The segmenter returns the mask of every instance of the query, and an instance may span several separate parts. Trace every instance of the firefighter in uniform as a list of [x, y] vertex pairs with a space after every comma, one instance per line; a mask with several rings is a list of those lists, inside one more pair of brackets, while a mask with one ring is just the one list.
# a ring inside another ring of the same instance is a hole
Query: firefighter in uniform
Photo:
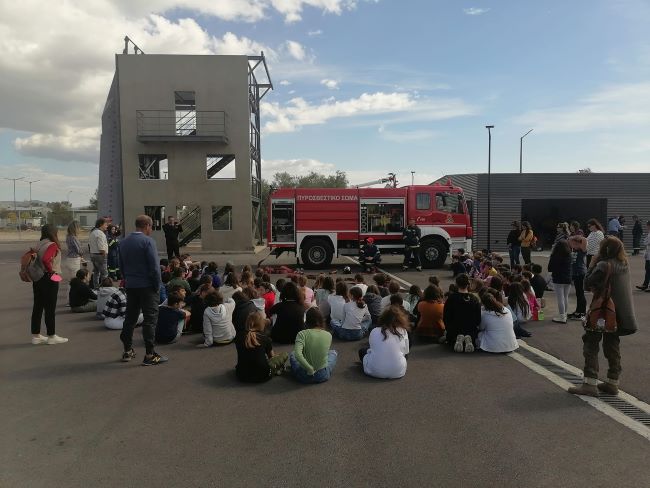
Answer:
[[420, 251], [420, 246], [421, 230], [416, 224], [414, 219], [409, 219], [407, 227], [403, 230], [404, 252], [404, 260], [402, 268], [404, 272], [408, 269], [412, 260], [418, 272], [422, 270], [419, 253]]
[[381, 262], [381, 255], [378, 247], [374, 243], [374, 238], [370, 237], [366, 239], [366, 244], [361, 248], [359, 261], [363, 268], [367, 271], [374, 267], [376, 268]]

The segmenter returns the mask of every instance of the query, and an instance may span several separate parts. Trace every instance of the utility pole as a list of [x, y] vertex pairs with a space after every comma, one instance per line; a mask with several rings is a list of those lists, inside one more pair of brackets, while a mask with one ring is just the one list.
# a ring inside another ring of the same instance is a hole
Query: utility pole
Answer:
[[533, 129], [530, 129], [529, 131], [522, 136], [521, 135], [520, 142], [520, 175], [523, 171], [522, 172], [523, 167], [523, 140], [527, 135], [533, 131]]
[[70, 200], [70, 194], [74, 192], [71, 189], [67, 194], [67, 198], [66, 200], [70, 206], [70, 207], [72, 214], [72, 219], [74, 222], [74, 210], [72, 204]]
[[21, 239], [21, 235], [20, 216], [19, 212], [17, 211], [16, 198], [16, 181], [19, 181], [24, 179], [26, 177], [14, 178], [5, 178], [7, 177], [3, 178], [10, 181], [13, 181], [13, 191], [14, 213], [15, 213], [17, 220], [17, 225], [19, 236], [19, 240]]
[[32, 224], [33, 226], [34, 215], [33, 217], [33, 212], [32, 193], [32, 184], [41, 181], [39, 180], [34, 180], [30, 181], [26, 181], [29, 185], [29, 189], [30, 209], [30, 217], [32, 220]]
[[414, 185], [414, 177], [415, 171], [411, 171], [412, 179], [412, 185]]

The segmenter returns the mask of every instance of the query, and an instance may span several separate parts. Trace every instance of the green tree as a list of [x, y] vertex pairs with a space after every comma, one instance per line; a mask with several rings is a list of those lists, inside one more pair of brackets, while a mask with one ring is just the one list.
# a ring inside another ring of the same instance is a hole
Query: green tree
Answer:
[[69, 224], [72, 220], [72, 213], [70, 210], [70, 205], [66, 202], [53, 202], [48, 204], [48, 206], [51, 210], [47, 217], [48, 224], [56, 226], [65, 226]]
[[89, 201], [89, 205], [85, 208], [89, 209], [96, 210], [98, 209], [98, 190], [97, 188], [94, 192], [93, 196], [92, 196]]

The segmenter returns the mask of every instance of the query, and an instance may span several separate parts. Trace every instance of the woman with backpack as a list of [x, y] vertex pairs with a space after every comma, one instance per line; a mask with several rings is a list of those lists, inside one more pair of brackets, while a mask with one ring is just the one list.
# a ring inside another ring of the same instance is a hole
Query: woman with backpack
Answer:
[[531, 248], [535, 239], [534, 234], [532, 230], [531, 225], [528, 221], [523, 221], [521, 224], [522, 230], [518, 238], [521, 245], [521, 254], [523, 258], [525, 264], [531, 264]]
[[[61, 271], [61, 249], [57, 234], [56, 228], [47, 224], [41, 228], [41, 238], [36, 248], [35, 260], [31, 266], [34, 271], [31, 276], [34, 281], [32, 283], [34, 300], [31, 320], [32, 344], [45, 344], [52, 345], [64, 343], [69, 339], [56, 335], [55, 326], [55, 314]], [[47, 333], [47, 337], [40, 335], [43, 312], [45, 316], [45, 322]]]
[[[587, 314], [583, 339], [583, 353], [585, 360], [583, 385], [567, 389], [569, 393], [580, 395], [598, 396], [599, 392], [615, 396], [618, 392], [619, 375], [621, 371], [620, 336], [633, 334], [638, 329], [632, 299], [632, 292], [629, 267], [623, 244], [619, 239], [613, 236], [607, 236], [602, 241], [598, 252], [588, 270], [585, 279], [585, 286], [594, 293], [594, 298]], [[602, 339], [603, 352], [608, 362], [607, 378], [604, 383], [598, 383], [599, 366], [598, 361], [599, 346]], [[609, 308], [609, 312], [601, 313], [601, 309], [595, 309], [595, 305], [600, 302]], [[610, 329], [603, 329], [598, 325], [609, 325]], [[597, 319], [600, 318], [604, 319], [604, 323]]]

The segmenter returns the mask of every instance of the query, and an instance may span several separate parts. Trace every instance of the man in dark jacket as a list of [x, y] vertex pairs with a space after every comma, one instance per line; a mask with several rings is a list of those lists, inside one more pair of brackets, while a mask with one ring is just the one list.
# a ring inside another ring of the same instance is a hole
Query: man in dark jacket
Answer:
[[179, 234], [183, 232], [182, 226], [179, 223], [173, 216], [168, 216], [168, 222], [162, 226], [163, 231], [165, 236], [168, 259], [171, 260], [174, 256], [180, 259], [179, 240]]
[[420, 251], [420, 246], [421, 230], [416, 224], [414, 219], [409, 219], [408, 226], [403, 230], [404, 254], [403, 271], [408, 270], [412, 259], [415, 265], [415, 266], [418, 271], [422, 270], [419, 253]]
[[122, 361], [127, 362], [136, 356], [132, 346], [133, 331], [141, 311], [143, 315], [142, 332], [146, 349], [143, 365], [157, 365], [167, 361], [167, 358], [156, 353], [154, 348], [155, 328], [158, 320], [161, 279], [158, 254], [155, 241], [150, 237], [153, 223], [151, 218], [145, 215], [141, 215], [136, 218], [135, 225], [136, 230], [120, 242], [119, 250], [120, 262], [122, 266], [127, 298], [126, 314], [120, 338], [124, 347]]
[[637, 215], [633, 215], [633, 219], [634, 223], [632, 230], [633, 244], [633, 255], [638, 255], [640, 251], [641, 245], [641, 241], [643, 233], [642, 225]]

